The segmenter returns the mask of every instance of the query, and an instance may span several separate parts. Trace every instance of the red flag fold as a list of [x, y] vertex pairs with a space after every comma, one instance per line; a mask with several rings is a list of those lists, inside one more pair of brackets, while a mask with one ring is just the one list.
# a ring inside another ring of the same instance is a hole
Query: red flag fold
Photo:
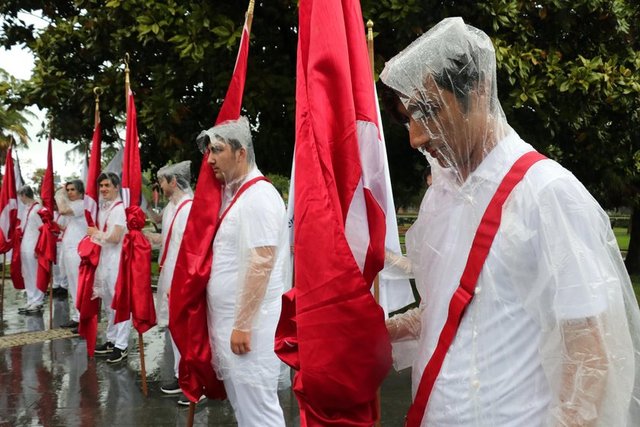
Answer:
[[[179, 371], [179, 383], [184, 393], [190, 400], [195, 402], [203, 395], [213, 399], [223, 399], [227, 397], [222, 382], [218, 380], [211, 364], [212, 355], [209, 340], [207, 321], [206, 287], [210, 277], [213, 255], [212, 248], [216, 225], [216, 220], [221, 204], [221, 187], [207, 161], [207, 154], [204, 155], [200, 170], [192, 206], [175, 267], [169, 302], [169, 328], [181, 355]], [[233, 75], [223, 103], [215, 124], [240, 118], [248, 60], [249, 42], [249, 28], [246, 20]]]
[[47, 161], [47, 165], [41, 186], [40, 193], [43, 208], [38, 211], [43, 223], [39, 228], [40, 234], [35, 248], [35, 252], [38, 259], [37, 280], [37, 288], [43, 292], [47, 291], [51, 277], [52, 271], [52, 263], [56, 263], [56, 240], [60, 230], [57, 225], [53, 220], [54, 204], [54, 179], [52, 157], [52, 141], [50, 136], [48, 142]]
[[294, 239], [295, 287], [283, 299], [283, 309], [276, 337], [276, 351], [282, 359], [296, 369], [294, 389], [300, 404], [301, 418], [306, 426], [372, 426], [379, 417], [376, 394], [391, 365], [391, 346], [384, 322], [384, 313], [369, 291], [374, 278], [383, 265], [384, 253], [386, 197], [383, 150], [379, 135], [373, 82], [360, 6], [357, 0], [300, 0], [297, 77], [294, 218]]
[[6, 155], [5, 168], [5, 173], [2, 182], [2, 187], [0, 191], [0, 253], [5, 253], [12, 249], [13, 245], [13, 238], [18, 225], [17, 210], [17, 195], [12, 154], [12, 148], [8, 147]]
[[140, 230], [144, 227], [146, 216], [140, 207], [142, 178], [138, 143], [137, 120], [133, 93], [129, 91], [128, 100], [125, 148], [123, 163], [122, 190], [127, 218], [128, 233], [124, 236], [119, 270], [112, 307], [115, 311], [115, 323], [125, 321], [132, 317], [134, 326], [139, 333], [144, 333], [156, 324], [156, 316], [151, 287], [151, 246]]
[[[90, 237], [86, 236], [78, 244], [78, 253], [81, 259], [79, 271], [76, 306], [80, 314], [80, 318], [78, 332], [86, 341], [88, 357], [93, 357], [97, 338], [97, 317], [100, 307], [100, 298], [93, 299], [93, 290], [96, 270], [100, 256], [101, 247], [91, 241]], [[98, 210], [98, 186], [97, 179], [100, 173], [101, 161], [101, 130], [98, 113], [96, 113], [96, 121], [93, 134], [87, 181], [85, 187], [85, 195], [83, 201], [87, 223], [91, 227], [96, 226]]]

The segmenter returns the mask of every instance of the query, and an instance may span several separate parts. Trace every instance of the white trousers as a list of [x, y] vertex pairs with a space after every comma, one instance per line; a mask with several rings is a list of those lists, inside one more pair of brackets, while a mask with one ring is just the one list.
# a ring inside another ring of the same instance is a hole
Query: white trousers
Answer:
[[27, 296], [27, 304], [31, 305], [42, 304], [45, 294], [38, 289], [36, 283], [38, 266], [34, 251], [24, 252], [21, 251], [21, 270]]
[[107, 341], [114, 343], [114, 346], [122, 350], [127, 349], [131, 327], [131, 321], [130, 319], [126, 321], [114, 324], [115, 312], [111, 307], [112, 302], [115, 290], [115, 283], [117, 277], [114, 281], [113, 285], [109, 284], [108, 289], [104, 292], [103, 300], [104, 310], [107, 316], [107, 322], [106, 337]]
[[53, 288], [59, 288], [68, 289], [67, 277], [65, 273], [65, 262], [64, 258], [63, 247], [61, 243], [57, 243], [56, 250], [56, 263], [52, 265], [53, 284], [52, 285]]
[[63, 264], [67, 280], [69, 293], [70, 293], [72, 303], [70, 309], [71, 320], [78, 322], [79, 320], [79, 313], [76, 307], [79, 272], [79, 267], [81, 260], [76, 248], [70, 247], [63, 247]]
[[179, 373], [180, 353], [172, 337], [170, 332], [169, 331], [169, 335], [173, 351], [174, 359], [174, 370], [175, 378], [179, 378]]
[[233, 408], [238, 423], [238, 427], [285, 427], [285, 422], [281, 406], [280, 406], [276, 388], [270, 389], [266, 389], [253, 386], [247, 384], [234, 382], [232, 378], [224, 378], [224, 385], [230, 402]]

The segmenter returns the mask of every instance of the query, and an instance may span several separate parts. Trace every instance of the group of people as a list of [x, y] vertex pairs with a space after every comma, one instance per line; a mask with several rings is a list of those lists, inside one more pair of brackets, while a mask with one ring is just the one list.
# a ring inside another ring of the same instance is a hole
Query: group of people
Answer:
[[[410, 145], [426, 156], [433, 179], [420, 207], [418, 218], [406, 235], [408, 258], [422, 300], [417, 308], [386, 320], [392, 341], [417, 340], [417, 352], [399, 354], [413, 369], [413, 402], [407, 425], [454, 426], [640, 426], [640, 314], [606, 213], [571, 173], [538, 153], [509, 126], [497, 97], [495, 52], [489, 36], [455, 17], [442, 21], [387, 63], [380, 77], [387, 89], [387, 110], [408, 128]], [[289, 253], [285, 205], [280, 195], [257, 168], [248, 120], [241, 118], [205, 130], [197, 140], [222, 188], [221, 211], [211, 213], [219, 223], [213, 242], [213, 263], [207, 290], [209, 334], [215, 372], [222, 381], [240, 426], [285, 426], [276, 391], [281, 364], [272, 349]], [[108, 354], [110, 362], [126, 358], [130, 322], [113, 324], [112, 301], [126, 221], [117, 174], [105, 173], [98, 180], [101, 199], [98, 227], [88, 229], [81, 216], [82, 184], [76, 181], [66, 184], [66, 203], [59, 203], [60, 214], [69, 217], [62, 243], [64, 264], [73, 299], [77, 282], [77, 240], [86, 234], [103, 247], [94, 285], [105, 306], [109, 322], [105, 342], [96, 348], [96, 354]], [[147, 233], [149, 240], [160, 247], [157, 311], [160, 323], [167, 323], [167, 307], [177, 257], [191, 207], [190, 164], [184, 162], [163, 167], [158, 173], [159, 184], [169, 201], [162, 216], [162, 234]], [[28, 283], [35, 272], [33, 249], [39, 224], [31, 189], [20, 189], [20, 199], [27, 208], [23, 212], [23, 274]], [[175, 379], [162, 388], [168, 394], [179, 393], [178, 373], [179, 353], [174, 343]], [[27, 312], [42, 304], [42, 294], [29, 284]]]

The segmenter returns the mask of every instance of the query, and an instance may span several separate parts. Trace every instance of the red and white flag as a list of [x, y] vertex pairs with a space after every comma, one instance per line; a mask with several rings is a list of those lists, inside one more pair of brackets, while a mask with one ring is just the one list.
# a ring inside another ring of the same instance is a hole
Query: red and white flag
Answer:
[[139, 333], [144, 333], [156, 324], [156, 316], [151, 286], [151, 245], [141, 231], [145, 224], [146, 215], [140, 206], [142, 179], [139, 148], [139, 140], [137, 128], [137, 118], [133, 94], [129, 89], [128, 98], [125, 147], [122, 171], [122, 193], [127, 219], [128, 233], [124, 236], [118, 277], [112, 307], [115, 311], [115, 323], [125, 321], [131, 318], [134, 326]]
[[[78, 253], [81, 259], [79, 270], [78, 286], [76, 304], [80, 316], [78, 332], [86, 340], [88, 357], [93, 357], [97, 338], [97, 318], [100, 307], [100, 300], [93, 297], [94, 293], [93, 288], [95, 280], [95, 273], [100, 257], [101, 247], [91, 241], [90, 237], [86, 236], [78, 244]], [[98, 205], [98, 185], [97, 181], [101, 168], [101, 129], [98, 110], [96, 112], [95, 126], [92, 139], [87, 178], [85, 185], [85, 193], [83, 201], [86, 221], [89, 227], [97, 227]]]
[[12, 155], [12, 149], [10, 146], [7, 150], [5, 165], [5, 173], [3, 177], [0, 193], [0, 253], [5, 253], [12, 249], [13, 245], [13, 237], [18, 224], [18, 212], [16, 184], [14, 173], [14, 165]]
[[60, 231], [53, 219], [54, 205], [54, 177], [52, 157], [52, 140], [50, 136], [48, 142], [47, 161], [47, 165], [41, 185], [40, 194], [43, 207], [37, 212], [40, 216], [43, 223], [40, 227], [40, 232], [38, 240], [36, 244], [35, 251], [38, 261], [37, 278], [36, 283], [39, 290], [46, 292], [49, 286], [52, 272], [52, 264], [56, 262], [56, 247], [57, 235]]
[[312, 426], [349, 425], [370, 427], [379, 417], [376, 394], [391, 365], [391, 345], [384, 321], [384, 313], [371, 294], [370, 287], [384, 263], [386, 195], [384, 172], [385, 158], [379, 130], [373, 81], [360, 5], [357, 0], [301, 0], [299, 10], [299, 36], [297, 68], [294, 221], [294, 288], [285, 295], [280, 323], [276, 335], [276, 350], [281, 359], [297, 370], [294, 386], [301, 412], [301, 425]]
[[[181, 355], [179, 371], [179, 381], [182, 391], [191, 401], [196, 402], [203, 395], [213, 399], [223, 399], [227, 396], [222, 382], [217, 379], [211, 363], [212, 354], [209, 342], [207, 319], [206, 289], [210, 276], [213, 256], [212, 247], [216, 226], [216, 222], [221, 203], [221, 186], [207, 162], [207, 154], [205, 154], [201, 166], [191, 209], [174, 271], [169, 301], [169, 328]], [[238, 119], [240, 115], [247, 68], [250, 28], [249, 20], [251, 16], [247, 14], [233, 75], [222, 106], [215, 124]]]

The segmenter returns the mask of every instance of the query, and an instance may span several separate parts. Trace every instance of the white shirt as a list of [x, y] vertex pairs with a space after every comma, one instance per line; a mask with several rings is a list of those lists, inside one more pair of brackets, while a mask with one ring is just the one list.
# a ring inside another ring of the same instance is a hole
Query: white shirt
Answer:
[[[168, 251], [163, 266], [158, 279], [158, 289], [156, 294], [157, 320], [160, 325], [164, 325], [168, 320], [167, 296], [170, 290], [171, 284], [179, 250], [181, 244], [191, 207], [192, 203], [188, 202], [176, 213], [177, 209], [187, 200], [192, 200], [191, 194], [184, 194], [176, 203], [172, 199], [164, 209], [162, 221], [162, 245], [158, 260], [161, 261], [163, 256], [163, 252]], [[169, 242], [167, 243], [167, 236], [173, 220], [173, 225]]]
[[[207, 288], [209, 332], [215, 357], [212, 362], [219, 378], [233, 377], [235, 382], [276, 389], [280, 365], [273, 349], [273, 342], [280, 311], [288, 251], [287, 218], [283, 200], [273, 185], [265, 181], [259, 181], [247, 189], [230, 209], [222, 222], [213, 242], [213, 259], [211, 276]], [[248, 266], [251, 249], [260, 247], [276, 247], [276, 260], [270, 276], [265, 295], [252, 324], [251, 337], [252, 351], [239, 357], [230, 351], [229, 341], [235, 318], [236, 310], [243, 310], [240, 299]], [[234, 194], [223, 192], [222, 207], [228, 206]], [[262, 174], [254, 168], [244, 179], [244, 183]]]
[[[532, 427], [550, 424], [559, 391], [558, 379], [564, 352], [562, 325], [566, 320], [609, 317], [603, 331], [606, 336], [609, 356], [626, 358], [621, 375], [610, 374], [611, 389], [629, 393], [635, 376], [629, 327], [624, 312], [623, 294], [629, 278], [620, 269], [621, 259], [607, 216], [574, 176], [552, 160], [543, 160], [532, 166], [523, 180], [516, 186], [504, 205], [502, 221], [478, 281], [475, 296], [466, 312], [434, 386], [422, 426], [471, 426]], [[434, 183], [423, 199], [418, 219], [408, 232], [406, 242], [424, 307], [418, 355], [413, 368], [413, 389], [415, 393], [424, 368], [434, 349], [446, 318], [449, 302], [464, 268], [475, 233], [487, 205], [505, 174], [518, 157], [533, 148], [512, 134], [497, 145], [461, 187], [453, 188], [449, 180]], [[611, 412], [625, 413], [625, 403], [619, 399]], [[616, 392], [606, 394], [603, 415]], [[603, 425], [625, 425], [610, 417]]]
[[20, 225], [23, 232], [23, 236], [21, 246], [21, 252], [34, 252], [39, 236], [39, 228], [42, 224], [42, 219], [37, 213], [43, 206], [36, 202], [30, 206], [24, 206], [20, 213]]
[[[117, 243], [93, 241], [101, 245], [100, 259], [96, 271], [96, 281], [107, 284], [110, 288], [114, 289], [119, 269], [121, 252], [124, 238], [124, 232], [122, 237]], [[109, 236], [113, 233], [116, 226], [123, 227], [126, 234], [126, 215], [123, 203], [119, 197], [113, 201], [105, 208], [101, 207], [98, 214], [98, 222], [100, 231], [104, 232], [105, 237]], [[105, 229], [105, 221], [106, 223], [106, 232]]]
[[66, 219], [66, 227], [62, 239], [62, 244], [65, 250], [73, 250], [77, 251], [78, 242], [87, 234], [87, 224], [84, 212], [84, 208], [83, 199], [73, 201], [69, 201], [68, 204], [73, 213], [66, 215], [61, 215], [61, 220]]

